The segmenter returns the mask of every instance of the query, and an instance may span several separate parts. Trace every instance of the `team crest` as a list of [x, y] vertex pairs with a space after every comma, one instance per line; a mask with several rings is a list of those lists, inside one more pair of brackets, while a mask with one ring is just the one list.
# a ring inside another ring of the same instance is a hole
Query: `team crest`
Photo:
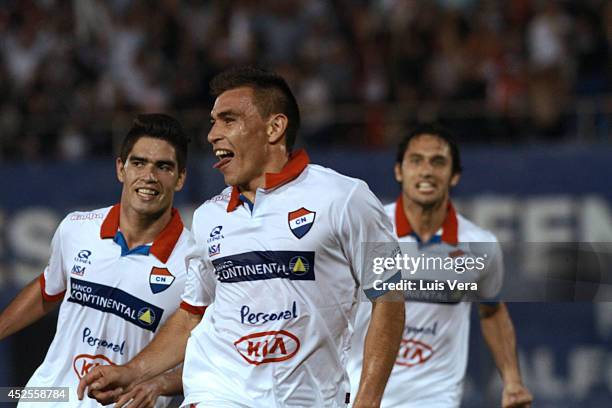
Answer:
[[303, 207], [299, 209], [288, 213], [288, 220], [289, 228], [296, 238], [300, 239], [309, 232], [315, 220], [316, 212], [308, 210]]
[[175, 279], [175, 278], [170, 272], [167, 268], [163, 268], [153, 267], [150, 274], [150, 286], [153, 293], [156, 294], [161, 292], [169, 288]]

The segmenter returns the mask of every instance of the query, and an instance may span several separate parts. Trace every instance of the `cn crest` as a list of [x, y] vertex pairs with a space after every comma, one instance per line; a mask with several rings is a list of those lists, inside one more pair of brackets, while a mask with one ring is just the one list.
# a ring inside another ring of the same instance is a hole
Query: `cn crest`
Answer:
[[175, 278], [170, 272], [167, 268], [153, 267], [150, 274], [150, 287], [153, 293], [156, 294], [165, 290], [169, 288], [175, 279]]
[[291, 231], [296, 238], [300, 239], [309, 232], [315, 220], [316, 212], [307, 209], [303, 207], [299, 209], [288, 213], [288, 221], [289, 227]]

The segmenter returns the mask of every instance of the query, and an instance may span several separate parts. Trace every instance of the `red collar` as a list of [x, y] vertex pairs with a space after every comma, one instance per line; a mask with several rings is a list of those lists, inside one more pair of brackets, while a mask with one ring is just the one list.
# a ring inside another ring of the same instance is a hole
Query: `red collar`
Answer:
[[[161, 262], [166, 263], [172, 252], [183, 230], [183, 222], [177, 210], [173, 208], [171, 214], [172, 216], [170, 221], [159, 234], [151, 246], [150, 253], [156, 256]], [[99, 236], [103, 239], [114, 238], [119, 228], [120, 212], [120, 204], [116, 204], [110, 210], [102, 224]]]
[[[309, 164], [309, 157], [304, 149], [300, 149], [291, 155], [288, 161], [279, 173], [265, 173], [265, 189], [272, 189], [288, 183], [298, 177]], [[227, 206], [227, 212], [232, 212], [242, 203], [239, 197], [240, 193], [239, 189], [233, 185], [229, 202]]]
[[[453, 206], [449, 199], [447, 210], [447, 214], [442, 226], [442, 235], [441, 240], [449, 244], [454, 245], [458, 245], [458, 224], [456, 212]], [[404, 211], [403, 202], [403, 194], [400, 195], [396, 202], [395, 218], [397, 235], [399, 237], [403, 237], [412, 233], [413, 231]]]

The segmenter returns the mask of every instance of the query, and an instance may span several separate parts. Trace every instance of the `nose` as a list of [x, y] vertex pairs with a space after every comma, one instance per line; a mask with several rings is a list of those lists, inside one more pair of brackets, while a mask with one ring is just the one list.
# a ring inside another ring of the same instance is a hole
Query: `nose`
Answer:
[[221, 139], [222, 139], [222, 135], [220, 133], [217, 129], [217, 124], [213, 123], [209, 132], [207, 136], [207, 139], [210, 144], [213, 145]]
[[147, 164], [149, 165], [145, 166], [143, 177], [146, 181], [149, 181], [156, 182], [157, 180], [156, 168], [154, 164]]
[[419, 167], [419, 172], [420, 176], [428, 176], [432, 174], [433, 174], [433, 167], [431, 163], [427, 160], [423, 160]]

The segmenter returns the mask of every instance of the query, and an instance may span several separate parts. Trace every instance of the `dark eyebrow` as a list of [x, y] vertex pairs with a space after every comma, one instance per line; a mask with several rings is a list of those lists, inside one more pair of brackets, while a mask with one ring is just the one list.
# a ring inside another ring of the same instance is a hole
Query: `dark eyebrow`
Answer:
[[[217, 117], [222, 120], [228, 118], [228, 117], [232, 117], [239, 116], [239, 114], [238, 113], [231, 110], [226, 111], [218, 112]], [[211, 119], [215, 120], [213, 119], [215, 119], [211, 114]]]
[[[177, 165], [175, 161], [170, 160], [159, 160], [154, 162], [157, 166], [162, 165], [168, 165], [174, 167], [178, 166]], [[132, 161], [139, 161], [147, 163], [152, 162], [148, 159], [143, 157], [137, 156], [130, 156], [129, 160]]]

